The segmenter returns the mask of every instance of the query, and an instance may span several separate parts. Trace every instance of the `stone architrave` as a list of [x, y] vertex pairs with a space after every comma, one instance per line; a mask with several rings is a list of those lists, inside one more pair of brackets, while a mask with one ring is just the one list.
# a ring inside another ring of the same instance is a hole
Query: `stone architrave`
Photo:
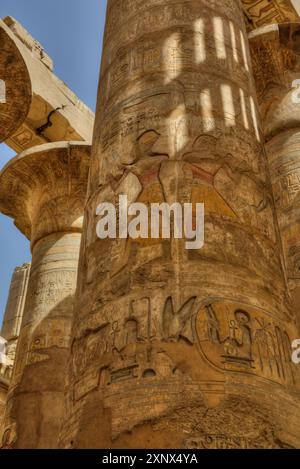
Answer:
[[36, 147], [26, 151], [11, 160], [0, 173], [0, 211], [13, 218], [18, 229], [31, 241], [32, 261], [26, 301], [18, 343], [12, 380], [9, 388], [4, 425], [6, 440], [8, 434], [14, 433], [13, 444], [15, 448], [57, 448], [58, 434], [64, 410], [64, 392], [69, 352], [69, 342], [73, 311], [73, 298], [76, 284], [78, 261], [89, 165], [90, 145], [79, 142], [57, 142]]
[[[291, 341], [298, 337], [294, 311], [289, 303], [281, 247], [258, 112], [243, 10], [239, 1], [109, 0], [91, 165], [72, 339], [70, 381], [67, 403], [67, 416], [61, 437], [61, 446], [79, 448], [264, 448], [300, 447], [299, 370], [291, 361]], [[120, 194], [128, 196], [129, 202], [154, 203], [205, 203], [205, 246], [198, 250], [185, 250], [185, 239], [98, 239], [96, 209], [101, 202], [111, 202], [117, 206]]]
[[68, 87], [65, 83], [56, 76], [53, 71], [53, 62], [40, 43], [35, 40], [13, 17], [7, 17], [0, 21], [0, 78], [6, 86], [7, 104], [1, 103], [1, 93], [0, 97], [0, 142], [5, 140], [6, 144], [19, 153], [34, 146], [54, 141], [91, 141], [94, 122], [94, 114]]
[[0, 143], [10, 137], [14, 132], [18, 130], [25, 120], [28, 114], [30, 108], [32, 97], [32, 91], [30, 75], [26, 64], [23, 58], [21, 49], [19, 45], [15, 40], [14, 35], [9, 31], [4, 30], [0, 21]]

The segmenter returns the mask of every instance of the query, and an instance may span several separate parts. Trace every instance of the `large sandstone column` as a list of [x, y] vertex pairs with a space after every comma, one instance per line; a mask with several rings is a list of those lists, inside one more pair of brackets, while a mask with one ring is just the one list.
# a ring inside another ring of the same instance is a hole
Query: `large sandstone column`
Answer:
[[[296, 392], [297, 370], [291, 363], [291, 340], [299, 335], [294, 326], [294, 312], [289, 308], [271, 192], [262, 144], [243, 16], [240, 1], [109, 0], [88, 198], [85, 216], [86, 224], [81, 254], [72, 350], [68, 407], [69, 416], [62, 435], [64, 447], [231, 448], [300, 446], [299, 399]], [[185, 250], [185, 240], [141, 239], [99, 240], [96, 235], [96, 208], [100, 202], [117, 202], [119, 194], [127, 194], [130, 202], [204, 202], [206, 215], [205, 247], [200, 250]]]
[[299, 42], [300, 30], [300, 24], [285, 23], [281, 25], [274, 25], [256, 30], [250, 36], [255, 75], [262, 117], [272, 183], [284, 253], [286, 269], [290, 290], [294, 304], [294, 310], [300, 322], [300, 94], [299, 90], [300, 66], [300, 46]]
[[52, 448], [57, 446], [58, 433], [64, 408], [64, 390], [69, 348], [69, 341], [73, 310], [73, 295], [76, 283], [84, 204], [85, 201], [90, 148], [87, 144], [72, 142], [61, 142], [39, 146], [26, 151], [9, 162], [0, 174], [0, 208], [3, 213], [14, 218], [16, 226], [31, 240], [32, 263], [25, 307], [18, 344], [13, 376], [8, 396], [5, 421], [5, 439], [14, 440], [15, 448]]

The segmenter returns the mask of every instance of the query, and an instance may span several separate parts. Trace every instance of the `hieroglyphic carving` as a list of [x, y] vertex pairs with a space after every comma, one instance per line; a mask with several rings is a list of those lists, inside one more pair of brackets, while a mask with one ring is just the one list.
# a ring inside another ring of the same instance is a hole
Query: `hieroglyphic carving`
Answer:
[[29, 111], [32, 96], [31, 81], [28, 70], [23, 58], [19, 47], [13, 36], [7, 32], [1, 22], [0, 27], [0, 42], [1, 46], [0, 55], [0, 77], [2, 84], [1, 91], [5, 91], [5, 97], [1, 93], [0, 108], [0, 144], [18, 129], [26, 118]]
[[34, 283], [34, 287], [28, 292], [27, 307], [28, 307], [37, 312], [38, 310], [43, 311], [47, 308], [49, 310], [69, 295], [73, 293], [76, 280], [76, 271], [72, 270], [55, 270], [50, 272], [46, 272], [39, 275]]
[[[127, 306], [123, 303], [112, 315], [109, 308], [105, 312], [105, 306], [101, 312], [102, 322], [105, 315], [108, 319], [113, 315], [113, 320], [104, 321], [100, 327], [92, 331], [92, 324], [99, 322], [94, 318], [93, 322], [86, 322], [78, 327], [78, 337], [72, 345], [72, 374], [80, 391], [75, 395], [82, 397], [99, 385], [100, 381], [109, 385], [122, 381], [167, 375], [171, 376], [175, 367], [170, 359], [161, 347], [155, 345], [158, 339], [172, 343], [182, 339], [190, 345], [194, 343], [194, 338], [192, 328], [192, 319], [196, 298], [194, 297], [184, 302], [176, 313], [174, 309], [172, 297], [168, 297], [161, 304], [159, 315], [153, 313], [149, 298], [143, 298], [131, 301]], [[97, 368], [101, 369], [102, 381], [99, 378], [99, 372], [87, 373], [87, 386], [84, 385], [86, 371], [92, 363], [97, 363]], [[128, 309], [128, 316], [124, 314], [124, 309]], [[90, 331], [87, 336], [86, 331]], [[91, 387], [90, 382], [94, 383]]]
[[291, 360], [291, 343], [297, 333], [295, 327], [282, 324], [276, 320], [267, 312], [253, 308], [253, 306], [236, 304], [224, 301], [205, 305], [199, 312], [196, 321], [196, 327], [200, 351], [211, 364], [225, 370], [246, 372], [255, 374], [276, 382], [294, 384], [297, 371]]
[[254, 28], [262, 26], [266, 24], [278, 23], [282, 23], [292, 21], [298, 21], [298, 15], [291, 1], [289, 0], [242, 0], [247, 16], [249, 28]]
[[[27, 447], [56, 447], [59, 428], [63, 412], [65, 377], [69, 352], [71, 327], [81, 234], [81, 228], [88, 173], [90, 147], [86, 144], [67, 142], [58, 142], [36, 147], [12, 160], [1, 174], [0, 206], [2, 211], [13, 217], [18, 228], [30, 238], [32, 250], [32, 261], [21, 331], [18, 343], [14, 371], [9, 394], [9, 404], [6, 411], [5, 422], [15, 418], [18, 429], [18, 437], [17, 444]], [[30, 431], [20, 424], [27, 399], [34, 401], [34, 410], [30, 418]], [[38, 400], [33, 397], [38, 392], [40, 396]]]
[[190, 322], [193, 310], [194, 305], [196, 298], [191, 298], [182, 306], [178, 312], [175, 313], [172, 299], [173, 298], [169, 297], [166, 302], [163, 313], [163, 329], [165, 340], [178, 341], [180, 337], [186, 339], [188, 342], [193, 343], [193, 338], [192, 331], [190, 326]]
[[14, 449], [17, 438], [16, 425], [16, 423], [12, 423], [9, 427], [5, 428], [2, 438], [2, 442], [0, 448], [1, 449]]
[[[265, 393], [267, 407], [278, 406], [279, 398], [268, 392], [274, 382], [292, 385], [287, 358], [287, 334], [295, 336], [285, 323], [291, 312], [285, 300], [286, 286], [282, 272], [271, 191], [263, 148], [241, 4], [235, 0], [175, 2], [171, 1], [111, 0], [108, 5], [107, 22], [95, 132], [95, 144], [86, 211], [86, 223], [73, 334], [70, 398], [67, 435], [75, 435], [85, 446], [132, 445], [154, 427], [149, 444], [163, 445], [161, 438], [173, 436], [178, 446], [191, 437], [224, 435], [224, 441], [241, 437], [241, 415], [249, 416], [246, 438], [251, 443], [261, 432], [254, 428], [261, 415], [265, 415], [261, 427], [271, 427], [270, 413], [262, 414], [260, 405], [254, 403], [245, 409], [245, 399], [240, 399], [241, 411], [238, 417], [236, 402], [225, 411], [220, 402], [242, 389], [255, 401], [258, 392]], [[122, 193], [149, 206], [152, 202], [206, 203], [206, 244], [202, 250], [186, 252], [183, 239], [99, 240], [96, 236], [96, 206], [102, 202], [113, 202], [118, 212], [117, 197]], [[267, 316], [278, 344], [275, 360], [281, 359], [288, 378], [276, 376], [272, 355], [266, 360], [261, 349], [263, 323], [255, 321]], [[234, 305], [227, 316], [217, 311], [209, 326], [213, 340], [209, 338], [204, 298], [213, 298], [205, 304], [217, 308], [213, 300], [219, 292]], [[93, 425], [101, 419], [100, 411], [105, 417], [103, 427]], [[87, 422], [84, 432], [80, 431], [81, 415]], [[289, 399], [286, 385], [281, 392]], [[266, 437], [260, 444], [267, 447], [269, 443]]]
[[299, 54], [299, 23], [286, 23], [278, 25], [273, 25], [266, 29], [262, 28], [250, 34], [250, 41], [254, 66], [254, 72], [262, 117], [270, 170], [270, 179], [272, 184], [279, 228], [282, 243], [284, 264], [292, 298], [296, 300], [296, 315], [297, 313], [299, 300], [296, 293], [300, 276], [299, 272], [299, 241], [300, 229], [299, 221], [300, 181], [298, 148], [299, 144], [299, 113], [298, 90], [294, 82], [299, 76], [300, 67]]

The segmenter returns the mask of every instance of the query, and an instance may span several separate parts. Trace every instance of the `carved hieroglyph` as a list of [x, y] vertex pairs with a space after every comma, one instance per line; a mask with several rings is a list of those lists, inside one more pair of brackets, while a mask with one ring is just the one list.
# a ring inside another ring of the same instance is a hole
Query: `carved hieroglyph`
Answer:
[[54, 141], [91, 141], [94, 121], [94, 114], [53, 72], [53, 65], [52, 61], [43, 48], [14, 18], [7, 17], [0, 21], [0, 78], [7, 87], [7, 105], [0, 103], [0, 142], [6, 139], [7, 144], [17, 152], [21, 152], [36, 145]]
[[273, 25], [267, 28], [260, 29], [250, 34], [250, 41], [252, 52], [255, 76], [262, 117], [272, 183], [285, 259], [286, 269], [295, 310], [300, 321], [299, 311], [300, 307], [300, 158], [299, 154], [300, 136], [300, 104], [298, 82], [300, 70], [300, 48], [299, 41], [300, 29], [299, 24], [288, 23], [281, 25]]
[[59, 142], [36, 147], [23, 153], [9, 162], [0, 174], [0, 210], [14, 219], [16, 225], [31, 241], [32, 263], [25, 307], [17, 350], [13, 376], [9, 391], [5, 420], [5, 438], [9, 432], [15, 431], [14, 446], [18, 448], [52, 448], [57, 446], [57, 438], [64, 409], [64, 390], [66, 375], [70, 332], [73, 310], [73, 298], [76, 282], [84, 205], [86, 194], [90, 146], [79, 142]]
[[[297, 337], [293, 310], [289, 306], [273, 203], [262, 142], [243, 13], [240, 2], [233, 0], [222, 1], [110, 0], [107, 6], [107, 18], [88, 197], [81, 254], [71, 354], [69, 391], [66, 402], [68, 415], [61, 436], [61, 445], [68, 448], [131, 447], [187, 447], [275, 447], [300, 446], [299, 412], [295, 409], [299, 374], [290, 359], [288, 341]], [[117, 202], [120, 194], [126, 194], [130, 202], [205, 202], [205, 245], [202, 250], [186, 251], [185, 240], [142, 239], [99, 240], [96, 235], [96, 208], [100, 202]]]
[[293, 21], [298, 21], [298, 15], [295, 9], [291, 0], [242, 0], [242, 2], [246, 15], [248, 27], [252, 29], [260, 27], [267, 24], [277, 23], [281, 23]]

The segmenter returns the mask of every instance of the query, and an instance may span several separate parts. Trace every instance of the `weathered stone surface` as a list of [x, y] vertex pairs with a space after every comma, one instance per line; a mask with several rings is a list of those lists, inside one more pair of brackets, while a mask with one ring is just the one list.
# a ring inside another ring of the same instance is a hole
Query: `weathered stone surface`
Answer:
[[10, 356], [7, 355], [7, 342], [4, 338], [0, 336], [0, 437], [2, 442], [3, 424], [3, 420], [5, 412], [6, 401], [9, 384], [11, 378], [13, 362]]
[[[1, 34], [0, 39], [1, 48], [0, 63], [0, 77], [6, 81], [9, 88], [9, 99], [7, 107], [0, 103], [0, 120], [0, 139], [3, 127], [3, 140], [7, 139], [6, 143], [18, 153], [37, 145], [53, 141], [91, 141], [94, 121], [94, 114], [53, 72], [53, 66], [51, 58], [47, 55], [42, 46], [14, 19], [6, 16], [0, 23]], [[7, 45], [3, 50], [1, 41], [11, 42], [12, 53]], [[16, 112], [20, 112], [20, 117], [16, 117]], [[12, 64], [7, 66], [8, 59]], [[9, 126], [8, 119], [13, 125]]]
[[5, 419], [4, 447], [8, 438], [13, 439], [12, 445], [17, 448], [52, 448], [57, 446], [57, 439], [64, 408], [64, 390], [69, 350], [69, 340], [73, 309], [73, 296], [76, 283], [80, 242], [89, 163], [90, 145], [77, 142], [58, 142], [39, 146], [26, 151], [9, 162], [0, 174], [0, 211], [14, 218], [16, 226], [31, 240], [32, 260], [28, 290], [17, 351], [12, 382], [9, 391]]
[[282, 25], [274, 25], [258, 30], [250, 34], [250, 39], [258, 94], [261, 111], [272, 183], [284, 253], [286, 272], [294, 304], [294, 309], [300, 321], [300, 212], [300, 104], [298, 84], [294, 84], [294, 80], [299, 80], [300, 72], [300, 48], [298, 39], [300, 32], [299, 24], [286, 23]]
[[1, 335], [8, 341], [14, 341], [19, 335], [26, 297], [30, 270], [30, 262], [16, 268], [13, 274], [10, 286], [9, 294], [2, 324]]
[[0, 341], [0, 348], [1, 346], [1, 338], [5, 343], [5, 353], [0, 360], [1, 364], [0, 379], [0, 441], [2, 441], [2, 419], [4, 415], [4, 410], [6, 402], [6, 398], [9, 386], [9, 382], [12, 372], [21, 325], [24, 309], [27, 291], [30, 268], [30, 264], [24, 264], [24, 265], [16, 268], [13, 274], [7, 303], [2, 325]]
[[[291, 362], [291, 340], [297, 337], [295, 314], [289, 303], [273, 200], [259, 122], [243, 13], [240, 2], [233, 0], [222, 1], [109, 0], [107, 10], [107, 18], [83, 243], [81, 253], [71, 355], [70, 386], [66, 405], [68, 414], [61, 438], [61, 446], [88, 448], [123, 447], [164, 448], [247, 447], [274, 448], [300, 446], [299, 404], [299, 370]], [[186, 251], [184, 239], [99, 240], [96, 235], [96, 208], [100, 202], [116, 202], [121, 193], [138, 202], [204, 202], [206, 206], [206, 241], [203, 250]]]
[[266, 24], [279, 23], [289, 22], [294, 21], [298, 21], [299, 18], [291, 0], [246, 0], [242, 0], [242, 2], [246, 15], [248, 27], [251, 29], [260, 27]]
[[22, 124], [26, 118], [30, 107], [32, 96], [31, 82], [28, 70], [18, 43], [12, 33], [3, 26], [2, 22], [0, 22], [0, 113], [0, 143], [12, 135]]

